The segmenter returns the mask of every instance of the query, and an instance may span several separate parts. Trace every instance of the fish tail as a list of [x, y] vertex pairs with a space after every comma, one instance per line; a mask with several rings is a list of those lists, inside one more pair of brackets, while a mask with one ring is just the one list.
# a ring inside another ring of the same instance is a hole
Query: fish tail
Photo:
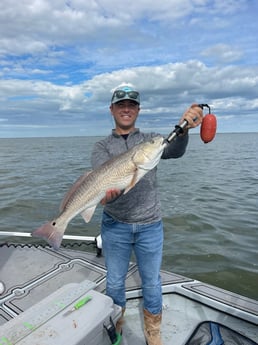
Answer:
[[32, 237], [36, 237], [41, 238], [47, 241], [50, 246], [57, 250], [60, 247], [65, 229], [66, 228], [58, 227], [55, 221], [53, 221], [45, 224], [31, 233]]

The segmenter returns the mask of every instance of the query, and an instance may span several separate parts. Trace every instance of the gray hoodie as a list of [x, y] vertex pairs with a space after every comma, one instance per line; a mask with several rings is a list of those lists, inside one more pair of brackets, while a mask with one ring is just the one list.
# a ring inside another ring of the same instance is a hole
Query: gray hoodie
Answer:
[[[124, 195], [122, 195], [113, 201], [105, 205], [104, 211], [112, 217], [120, 222], [145, 224], [155, 222], [161, 220], [161, 213], [160, 202], [157, 193], [157, 181], [156, 177], [157, 167], [156, 167], [150, 171], [136, 184], [134, 188]], [[132, 147], [155, 136], [160, 135], [157, 133], [143, 133], [138, 129], [136, 129], [130, 133], [126, 139], [119, 135], [113, 130], [111, 135], [100, 141], [95, 144], [92, 152], [91, 161], [93, 169], [99, 166], [111, 158], [125, 152]], [[172, 143], [167, 146], [162, 155], [161, 159], [177, 158], [181, 157], [185, 152], [188, 141], [188, 134], [177, 137]]]

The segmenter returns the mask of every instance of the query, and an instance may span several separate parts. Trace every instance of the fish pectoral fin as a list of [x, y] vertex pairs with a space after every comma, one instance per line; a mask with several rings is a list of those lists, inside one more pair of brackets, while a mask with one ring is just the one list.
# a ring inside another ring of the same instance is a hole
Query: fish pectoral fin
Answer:
[[91, 219], [95, 211], [97, 205], [95, 205], [90, 208], [88, 208], [82, 212], [81, 213], [82, 218], [84, 219], [86, 223], [90, 222]]
[[126, 189], [125, 187], [124, 194], [125, 194], [131, 190], [138, 182], [138, 181], [149, 171], [141, 168], [137, 168], [134, 173], [131, 181], [128, 187]]
[[125, 188], [123, 194], [125, 194], [131, 190], [136, 184], [139, 180], [140, 180], [141, 176], [139, 176], [139, 171], [136, 169], [135, 173], [134, 173], [131, 181], [129, 185], [127, 185], [129, 186]]

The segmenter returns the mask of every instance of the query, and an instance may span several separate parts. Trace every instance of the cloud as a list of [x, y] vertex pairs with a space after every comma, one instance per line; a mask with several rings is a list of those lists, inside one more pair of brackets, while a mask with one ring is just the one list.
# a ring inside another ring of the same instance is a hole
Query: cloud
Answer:
[[201, 55], [209, 57], [219, 63], [223, 62], [224, 63], [229, 63], [234, 62], [240, 60], [243, 56], [244, 55], [242, 51], [237, 48], [231, 47], [230, 45], [226, 44], [217, 44], [217, 45], [209, 47], [202, 52]]
[[[74, 127], [74, 129], [87, 126], [92, 130], [94, 126], [88, 126], [98, 118], [97, 130], [102, 133], [107, 132], [108, 108], [111, 96], [111, 91], [118, 85], [124, 82], [129, 81], [137, 86], [142, 95], [142, 113], [140, 119], [148, 128], [159, 130], [159, 127], [164, 127], [166, 120], [171, 126], [176, 123], [186, 107], [195, 102], [212, 104], [214, 110], [227, 116], [246, 107], [255, 115], [258, 109], [258, 100], [256, 92], [258, 85], [258, 73], [254, 74], [254, 69], [249, 68], [241, 69], [232, 66], [223, 68], [209, 67], [199, 61], [190, 61], [186, 63], [167, 64], [155, 67], [137, 67], [98, 75], [78, 85], [57, 85], [47, 82], [14, 80], [0, 84], [2, 99], [1, 106], [6, 112], [5, 116], [10, 119], [7, 126], [24, 126], [36, 130], [37, 126], [42, 127]], [[17, 93], [20, 97], [16, 98]]]
[[[141, 91], [142, 107], [139, 125], [156, 130], [175, 124], [187, 106], [194, 102], [211, 103], [221, 119], [219, 129], [223, 131], [223, 121], [232, 114], [242, 121], [242, 114], [246, 116], [242, 123], [248, 125], [246, 118], [254, 118], [257, 114], [257, 40], [254, 34], [258, 29], [256, 17], [258, 3], [245, 0], [234, 1], [182, 0], [166, 0], [159, 2], [144, 0], [138, 2], [111, 0], [86, 1], [80, 0], [61, 1], [39, 0], [29, 0], [17, 2], [12, 0], [1, 0], [0, 7], [0, 115], [2, 119], [0, 127], [0, 136], [6, 136], [8, 125], [8, 135], [79, 135], [85, 127], [85, 134], [107, 133], [112, 124], [109, 114], [109, 105], [112, 89], [123, 82], [133, 83]], [[236, 124], [232, 123], [232, 131]]]
[[186, 19], [199, 18], [198, 23], [204, 25], [206, 19], [200, 16], [205, 15], [208, 7], [209, 15], [223, 13], [225, 17], [230, 14], [234, 13], [244, 6], [243, 1], [233, 2], [217, 1], [211, 2], [199, 0], [174, 0], [158, 2], [153, 2], [149, 0], [134, 2], [127, 0], [122, 1], [118, 0], [84, 1], [71, 1], [31, 0], [16, 2], [12, 0], [2, 0], [0, 6], [0, 31], [5, 33], [0, 39], [0, 55], [45, 54], [43, 53], [58, 51], [65, 45], [71, 47], [77, 45], [94, 45], [98, 40], [98, 45], [103, 45], [107, 38], [111, 44], [120, 44], [121, 40], [125, 37], [127, 41], [144, 43], [144, 37], [149, 39], [157, 37], [154, 30], [150, 30], [164, 25], [177, 26], [182, 18]]

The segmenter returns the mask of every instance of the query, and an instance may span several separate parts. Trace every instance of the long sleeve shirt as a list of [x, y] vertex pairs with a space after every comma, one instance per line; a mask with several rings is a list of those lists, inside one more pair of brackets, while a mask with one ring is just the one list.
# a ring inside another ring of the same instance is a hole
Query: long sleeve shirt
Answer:
[[[116, 199], [106, 204], [104, 210], [109, 215], [120, 222], [146, 224], [155, 222], [161, 220], [161, 209], [157, 191], [157, 167], [156, 167], [150, 171], [127, 193], [120, 196]], [[157, 133], [143, 133], [138, 129], [133, 130], [125, 140], [122, 136], [118, 134], [113, 130], [111, 135], [96, 143], [94, 146], [91, 157], [91, 162], [93, 170], [111, 158], [125, 152], [132, 147], [144, 141], [146, 141], [160, 134]], [[177, 158], [181, 157], [185, 152], [188, 142], [188, 134], [178, 137], [166, 147], [162, 155], [161, 159]]]

